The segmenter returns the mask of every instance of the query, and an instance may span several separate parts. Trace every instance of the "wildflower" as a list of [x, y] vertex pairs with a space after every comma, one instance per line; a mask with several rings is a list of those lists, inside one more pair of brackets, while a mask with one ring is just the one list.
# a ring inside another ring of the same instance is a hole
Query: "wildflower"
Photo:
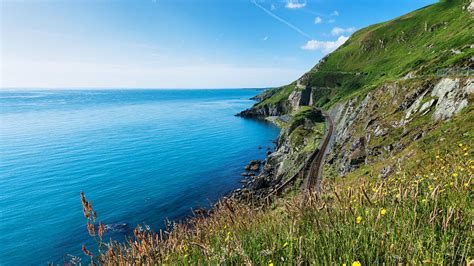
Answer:
[[347, 264], [345, 263], [343, 263], [342, 266], [347, 266]]
[[397, 199], [400, 199], [401, 198], [401, 194], [399, 192], [396, 196]]
[[82, 249], [83, 253], [87, 256], [93, 256], [92, 252], [91, 252], [88, 250], [87, 249], [85, 245], [82, 245]]
[[190, 255], [186, 254], [184, 255], [184, 259], [185, 259]]
[[283, 244], [283, 248], [285, 248], [289, 245], [288, 242], [286, 242]]
[[466, 146], [463, 150], [463, 151], [467, 151], [467, 147]]
[[230, 234], [232, 233], [228, 232], [226, 238], [225, 237], [225, 242], [228, 242], [230, 238]]
[[458, 177], [458, 174], [457, 173], [453, 173], [452, 176], [454, 177]]
[[465, 154], [464, 152], [464, 156], [468, 156], [468, 155], [467, 151]]
[[464, 186], [467, 187], [469, 186], [469, 183], [464, 183]]
[[273, 260], [269, 260], [268, 262], [268, 266], [274, 266], [273, 262], [271, 261]]
[[438, 155], [437, 154], [435, 158], [437, 159], [440, 159], [440, 156]]
[[361, 266], [362, 264], [358, 261], [354, 261], [352, 264], [352, 266]]
[[95, 236], [95, 228], [93, 224], [88, 221], [87, 224], [87, 229], [90, 236]]
[[461, 147], [464, 145], [461, 143], [459, 143], [458, 146]]
[[358, 224], [362, 221], [362, 217], [360, 216], [359, 215], [356, 219], [356, 223]]
[[[385, 215], [387, 211], [385, 210], [387, 209], [383, 208], [380, 210], [380, 214], [383, 215]], [[360, 265], [360, 264], [359, 263], [359, 265]]]
[[100, 221], [98, 229], [98, 234], [101, 239], [105, 231], [105, 227], [102, 221], [101, 223]]

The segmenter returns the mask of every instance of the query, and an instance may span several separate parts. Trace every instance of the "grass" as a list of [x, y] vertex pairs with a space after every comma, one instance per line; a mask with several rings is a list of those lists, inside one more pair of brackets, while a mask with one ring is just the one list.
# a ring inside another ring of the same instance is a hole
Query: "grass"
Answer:
[[466, 264], [474, 255], [472, 249], [473, 237], [471, 228], [474, 212], [472, 205], [474, 198], [472, 179], [474, 170], [471, 148], [464, 142], [452, 146], [449, 152], [436, 154], [414, 171], [400, 171], [386, 180], [370, 178], [325, 180], [323, 194], [298, 194], [290, 198], [276, 200], [271, 207], [262, 208], [230, 201], [222, 202], [209, 217], [197, 217], [185, 223], [176, 224], [173, 229], [154, 233], [142, 227], [136, 229], [134, 237], [125, 243], [101, 243], [101, 250], [94, 253], [85, 248], [94, 263], [113, 264], [248, 264], [271, 265], [300, 263], [305, 264], [351, 264], [359, 261], [362, 265], [403, 263], [412, 264]]
[[[300, 193], [296, 185], [283, 197], [274, 200], [270, 206], [246, 204], [228, 200], [222, 202], [207, 216], [200, 216], [158, 232], [153, 232], [145, 226], [138, 227], [128, 242], [103, 242], [103, 232], [89, 201], [82, 199], [89, 233], [96, 239], [98, 248], [82, 247], [93, 264], [170, 264], [174, 265], [217, 264], [247, 264], [270, 265], [293, 264], [341, 265], [394, 264], [439, 264], [464, 265], [474, 259], [472, 222], [474, 218], [473, 200], [474, 196], [473, 177], [474, 170], [473, 149], [474, 108], [470, 105], [456, 117], [444, 123], [432, 121], [429, 113], [424, 116], [416, 114], [406, 128], [409, 134], [403, 136], [401, 128], [390, 130], [387, 134], [373, 139], [370, 145], [383, 146], [401, 139], [404, 149], [396, 154], [384, 154], [350, 173], [344, 178], [338, 177], [334, 169], [327, 165], [321, 194]], [[473, 55], [474, 49], [467, 47], [474, 35], [472, 18], [461, 8], [469, 2], [464, 0], [451, 0], [438, 3], [418, 10], [391, 21], [374, 25], [356, 32], [344, 45], [327, 57], [325, 63], [305, 74], [306, 85], [312, 86], [316, 105], [327, 108], [339, 102], [365, 94], [377, 88], [396, 83], [404, 87], [415, 88], [426, 82], [437, 81], [433, 76], [439, 68], [464, 66]], [[298, 151], [284, 161], [290, 170], [317, 146], [324, 128], [313, 108], [303, 107], [292, 115], [292, 119], [282, 125], [292, 149]], [[287, 113], [291, 112], [287, 99], [296, 86], [292, 84], [276, 89], [272, 96], [255, 105], [256, 108], [268, 105], [278, 106]], [[386, 127], [402, 118], [405, 112], [395, 111], [396, 105], [380, 104], [375, 114]], [[392, 102], [405, 95], [381, 95], [383, 88], [375, 94], [379, 103]], [[396, 167], [395, 172], [386, 179], [377, 178], [381, 169], [389, 165]], [[362, 122], [352, 128], [357, 136], [366, 132]], [[414, 72], [418, 78], [403, 81], [398, 80], [409, 72]], [[422, 138], [412, 142], [413, 133], [427, 132]], [[458, 49], [462, 52], [456, 55], [450, 49]]]
[[[316, 106], [320, 107], [329, 108], [338, 102], [363, 94], [385, 83], [399, 79], [411, 72], [418, 76], [434, 76], [438, 69], [470, 65], [470, 59], [474, 54], [474, 49], [470, 47], [474, 33], [474, 21], [468, 11], [463, 9], [471, 1], [463, 0], [449, 0], [436, 3], [387, 22], [376, 24], [360, 30], [354, 33], [347, 42], [326, 58], [324, 63], [320, 64], [305, 74], [302, 83], [313, 88], [313, 98]], [[267, 104], [282, 104], [287, 101], [289, 94], [296, 88], [293, 83], [279, 89], [278, 93], [255, 106], [257, 108]], [[459, 54], [454, 53], [453, 50], [459, 50]]]

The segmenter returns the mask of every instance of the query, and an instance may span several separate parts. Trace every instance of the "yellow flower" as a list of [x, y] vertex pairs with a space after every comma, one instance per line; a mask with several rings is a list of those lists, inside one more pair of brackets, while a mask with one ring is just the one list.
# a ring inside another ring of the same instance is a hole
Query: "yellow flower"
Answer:
[[356, 219], [356, 223], [358, 224], [362, 221], [362, 217], [360, 216], [359, 215]]
[[347, 264], [345, 263], [343, 263], [342, 266], [347, 266]]
[[268, 262], [268, 266], [273, 266], [274, 265], [272, 261], [273, 260], [269, 260]]
[[354, 261], [352, 264], [352, 266], [361, 266], [362, 264], [358, 261]]
[[469, 186], [469, 183], [464, 183], [464, 186], [467, 187]]
[[438, 155], [436, 155], [436, 159], [439, 159], [441, 157]]
[[225, 237], [225, 242], [228, 242], [230, 238], [230, 234], [232, 233], [228, 232], [226, 238]]
[[426, 199], [422, 199], [421, 203], [422, 201], [422, 203], [426, 203], [427, 200]]
[[470, 155], [466, 152], [465, 154], [464, 152], [464, 156], [467, 156]]
[[458, 177], [458, 174], [457, 173], [453, 173], [452, 176], [454, 177]]
[[289, 245], [288, 242], [286, 242], [283, 244], [283, 248], [285, 248]]
[[463, 150], [463, 151], [467, 151], [467, 147], [466, 146]]
[[464, 145], [461, 143], [459, 143], [458, 146], [461, 147]]
[[387, 211], [385, 210], [387, 209], [383, 208], [380, 210], [380, 213], [381, 215], [385, 215]]

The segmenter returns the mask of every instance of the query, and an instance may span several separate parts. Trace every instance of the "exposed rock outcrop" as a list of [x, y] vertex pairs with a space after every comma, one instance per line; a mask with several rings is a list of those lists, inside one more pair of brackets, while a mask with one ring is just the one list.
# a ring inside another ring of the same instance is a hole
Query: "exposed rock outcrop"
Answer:
[[[365, 164], [369, 164], [392, 156], [403, 150], [410, 143], [423, 137], [427, 132], [433, 128], [437, 121], [449, 119], [468, 105], [469, 100], [474, 92], [474, 78], [445, 78], [441, 79], [426, 80], [420, 85], [419, 81], [403, 80], [399, 82], [382, 86], [370, 92], [363, 98], [357, 97], [336, 105], [329, 111], [335, 123], [335, 133], [332, 142], [332, 153], [328, 158], [334, 168], [340, 175], [344, 175]], [[389, 168], [381, 172], [381, 176], [386, 177], [392, 172]], [[419, 120], [427, 121], [420, 125]]]

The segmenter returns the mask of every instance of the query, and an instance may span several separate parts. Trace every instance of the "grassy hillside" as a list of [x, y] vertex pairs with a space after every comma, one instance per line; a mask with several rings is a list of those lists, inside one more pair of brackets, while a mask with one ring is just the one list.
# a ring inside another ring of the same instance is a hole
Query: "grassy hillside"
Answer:
[[464, 265], [473, 258], [473, 237], [471, 228], [474, 212], [471, 204], [474, 199], [473, 179], [474, 168], [471, 132], [466, 132], [461, 129], [466, 117], [460, 115], [449, 124], [450, 131], [442, 127], [425, 140], [431, 148], [440, 144], [437, 134], [442, 134], [449, 138], [463, 139], [460, 143], [447, 142], [441, 143], [442, 148], [424, 151], [424, 146], [414, 145], [411, 149], [418, 152], [417, 160], [422, 160], [422, 166], [402, 166], [396, 174], [385, 180], [362, 172], [354, 173], [354, 177], [364, 176], [364, 178], [328, 179], [324, 181], [324, 191], [321, 196], [301, 194], [277, 200], [268, 208], [263, 209], [232, 202], [224, 202], [208, 217], [197, 217], [185, 224], [178, 224], [172, 230], [156, 234], [148, 230], [135, 229], [135, 235], [128, 243], [103, 245], [101, 238], [97, 237], [102, 250], [99, 254], [85, 250], [96, 262], [109, 263], [147, 263], [191, 265], [202, 264], [256, 264], [260, 265], [311, 264], [368, 265], [386, 263], [390, 265], [398, 263], [419, 264], [443, 264]]
[[[461, 95], [466, 102], [461, 112], [446, 121], [431, 118], [440, 99], [433, 97], [431, 89], [440, 81], [436, 75], [439, 69], [472, 65], [474, 37], [473, 18], [465, 8], [469, 1], [454, 0], [445, 1], [420, 9], [396, 19], [368, 27], [357, 32], [340, 48], [325, 58], [316, 66], [297, 81], [267, 94], [254, 108], [266, 111], [252, 114], [279, 113], [287, 115], [280, 123], [282, 130], [280, 145], [283, 168], [290, 177], [317, 147], [324, 131], [321, 113], [312, 107], [304, 106], [293, 107], [288, 99], [294, 90], [301, 90], [305, 85], [312, 88], [313, 100], [316, 106], [336, 110], [336, 106], [344, 106], [347, 116], [343, 123], [336, 121], [342, 142], [334, 144], [333, 153], [344, 159], [346, 154], [370, 151], [356, 168], [351, 168], [343, 178], [327, 164], [320, 194], [299, 193], [300, 178], [286, 193], [265, 206], [244, 204], [231, 200], [222, 201], [209, 215], [200, 215], [185, 223], [176, 224], [166, 230], [156, 233], [139, 226], [130, 241], [123, 243], [103, 241], [103, 228], [97, 221], [89, 201], [82, 199], [90, 235], [97, 240], [99, 250], [83, 247], [84, 253], [97, 263], [110, 264], [169, 264], [173, 265], [220, 264], [276, 265], [299, 264], [309, 265], [436, 264], [465, 265], [474, 258], [473, 246], [474, 196], [474, 109], [472, 105], [473, 95]], [[418, 110], [406, 117], [418, 99], [421, 104], [433, 101], [424, 112]], [[381, 178], [379, 173], [385, 166], [397, 166], [387, 178]], [[451, 77], [467, 89], [469, 77]], [[378, 129], [387, 129], [386, 133], [374, 134]]]
[[[401, 78], [411, 72], [416, 76], [435, 75], [439, 69], [454, 67], [465, 67], [473, 64], [471, 59], [474, 55], [473, 41], [474, 37], [474, 22], [471, 15], [465, 8], [469, 2], [465, 0], [442, 1], [441, 2], [415, 11], [390, 21], [370, 26], [355, 32], [345, 44], [325, 58], [314, 68], [300, 78], [301, 84], [313, 87], [315, 102], [317, 106], [327, 107], [342, 99], [366, 92], [387, 81]], [[256, 106], [285, 101], [295, 87], [294, 83], [279, 89], [278, 93]]]

